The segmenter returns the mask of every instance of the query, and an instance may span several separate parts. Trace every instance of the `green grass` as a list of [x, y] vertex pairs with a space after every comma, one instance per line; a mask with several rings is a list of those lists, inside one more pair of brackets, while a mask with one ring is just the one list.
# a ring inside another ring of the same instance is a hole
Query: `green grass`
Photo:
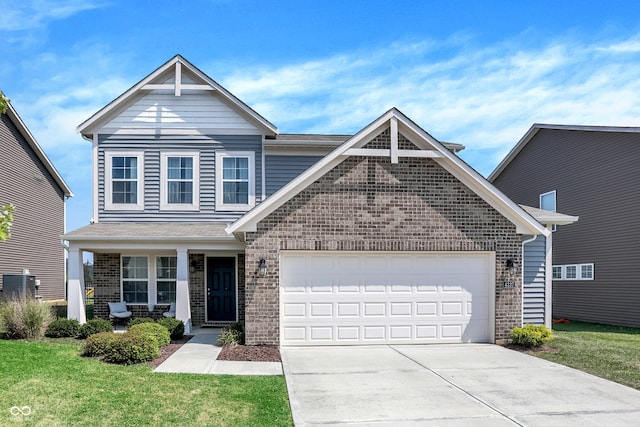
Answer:
[[603, 325], [573, 321], [568, 324], [557, 324], [553, 326], [554, 338], [546, 345], [555, 351], [548, 352], [533, 351], [529, 353], [539, 357], [584, 371], [594, 375], [620, 383], [640, 390], [640, 329]]
[[[79, 357], [80, 345], [72, 343], [56, 344], [50, 342], [36, 342], [0, 340], [0, 425], [13, 425], [17, 422], [26, 421], [31, 425], [44, 426], [196, 426], [292, 426], [292, 421], [284, 377], [280, 376], [267, 376], [259, 377], [153, 373], [148, 365], [126, 366], [109, 365], [98, 360]], [[29, 417], [11, 416], [10, 409], [14, 406], [32, 408]]]

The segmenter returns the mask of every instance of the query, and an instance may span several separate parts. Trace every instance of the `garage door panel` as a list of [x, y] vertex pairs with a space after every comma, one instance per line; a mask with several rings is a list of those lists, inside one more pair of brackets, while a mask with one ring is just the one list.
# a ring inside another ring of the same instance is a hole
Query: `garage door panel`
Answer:
[[489, 342], [492, 323], [489, 314], [493, 257], [486, 253], [471, 253], [447, 255], [437, 254], [402, 254], [371, 256], [366, 253], [350, 254], [318, 252], [311, 252], [290, 257], [287, 253], [283, 253], [281, 268], [281, 345], [301, 345], [381, 343]]

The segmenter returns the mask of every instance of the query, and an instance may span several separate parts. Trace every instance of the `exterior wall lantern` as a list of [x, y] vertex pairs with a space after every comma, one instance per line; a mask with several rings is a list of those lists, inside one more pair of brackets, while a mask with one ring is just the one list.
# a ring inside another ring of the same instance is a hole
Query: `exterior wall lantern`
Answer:
[[190, 266], [190, 273], [195, 273], [197, 268], [197, 262], [195, 259], [191, 261]]
[[514, 259], [507, 259], [506, 262], [506, 267], [509, 273], [511, 274], [515, 274], [517, 270], [516, 263], [512, 260]]
[[259, 262], [258, 271], [259, 276], [265, 276], [266, 274], [267, 268], [267, 264], [265, 259], [263, 258], [261, 258]]

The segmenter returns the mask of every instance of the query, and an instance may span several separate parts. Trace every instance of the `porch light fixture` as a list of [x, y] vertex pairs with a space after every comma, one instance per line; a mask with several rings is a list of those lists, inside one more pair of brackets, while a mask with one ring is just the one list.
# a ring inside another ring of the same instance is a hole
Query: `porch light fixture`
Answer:
[[506, 268], [507, 268], [509, 273], [511, 274], [515, 274], [516, 270], [517, 270], [515, 262], [514, 263], [513, 259], [507, 259], [506, 262]]
[[263, 258], [259, 260], [258, 272], [259, 276], [265, 276], [266, 274], [267, 268], [267, 264], [265, 259]]
[[190, 266], [190, 273], [195, 273], [197, 268], [197, 262], [195, 259], [191, 261]]

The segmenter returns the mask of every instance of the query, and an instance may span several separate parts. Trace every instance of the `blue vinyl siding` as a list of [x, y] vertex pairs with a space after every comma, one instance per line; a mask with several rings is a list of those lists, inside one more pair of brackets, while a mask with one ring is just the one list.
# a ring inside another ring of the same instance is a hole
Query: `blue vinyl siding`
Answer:
[[272, 155], [265, 156], [266, 194], [267, 196], [271, 195], [310, 167], [322, 158], [322, 156], [310, 156]]
[[523, 297], [523, 322], [541, 326], [545, 321], [545, 279], [546, 275], [545, 262], [545, 254], [546, 248], [545, 237], [540, 235], [533, 241], [524, 245]]
[[[245, 136], [209, 136], [177, 137], [165, 136], [131, 137], [116, 135], [102, 135], [99, 142], [98, 159], [98, 186], [99, 218], [101, 222], [119, 221], [144, 222], [199, 222], [203, 221], [228, 222], [235, 220], [246, 212], [216, 212], [215, 207], [215, 154], [216, 150], [235, 151], [255, 151], [255, 178], [256, 204], [260, 202], [262, 175], [262, 137], [253, 135]], [[200, 188], [199, 211], [168, 211], [160, 210], [160, 192], [161, 180], [160, 176], [161, 152], [172, 151], [196, 151], [200, 153], [200, 169], [199, 180]], [[144, 153], [144, 210], [136, 211], [105, 211], [105, 150], [122, 152], [133, 151]]]

